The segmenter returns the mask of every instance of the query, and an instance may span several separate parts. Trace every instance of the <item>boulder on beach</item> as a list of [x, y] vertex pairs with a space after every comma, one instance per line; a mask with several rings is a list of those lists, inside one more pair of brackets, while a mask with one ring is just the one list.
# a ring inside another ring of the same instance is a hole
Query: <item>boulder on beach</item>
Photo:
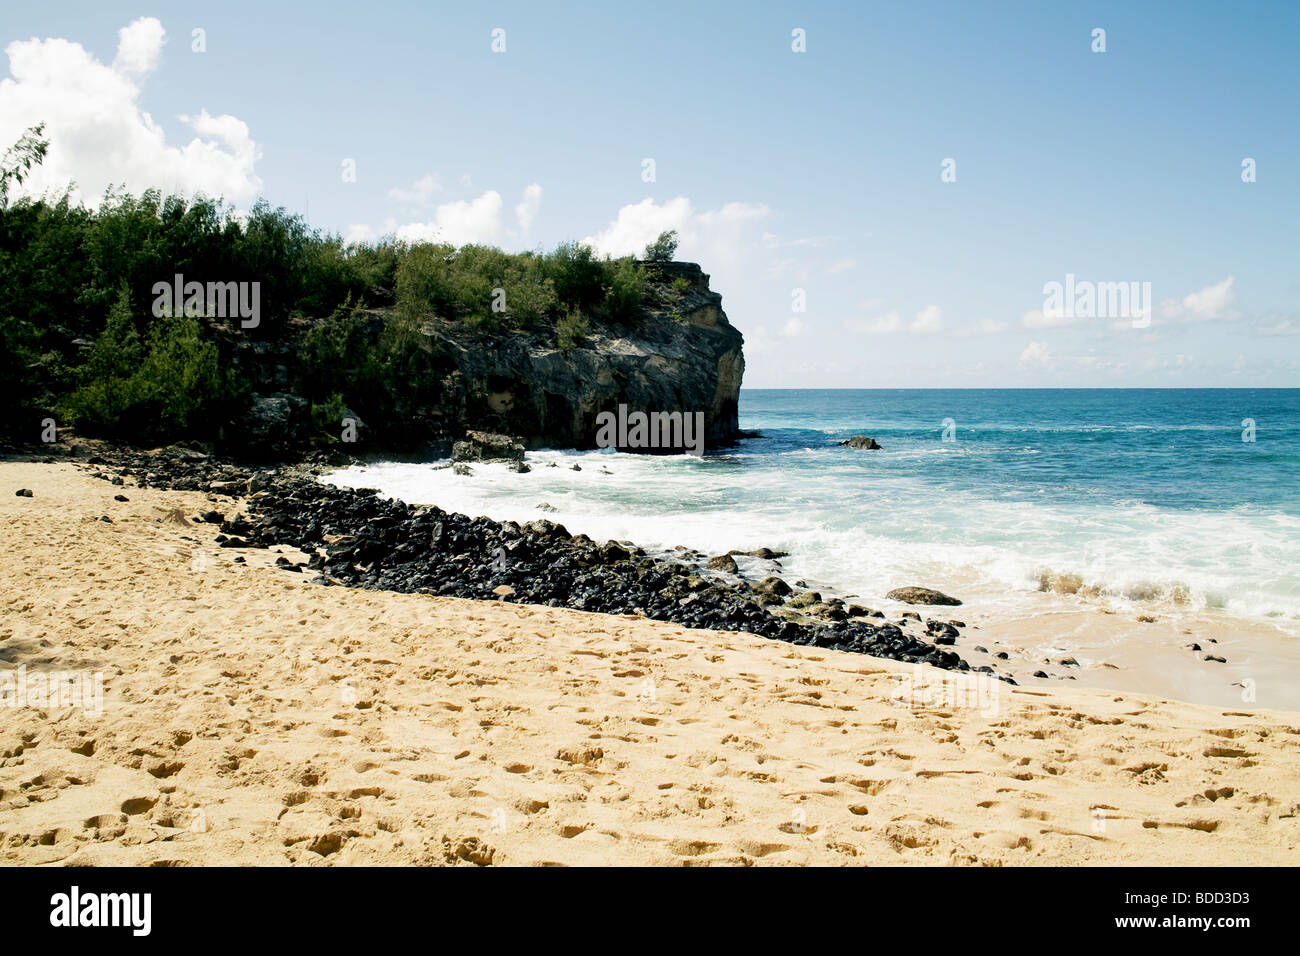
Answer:
[[522, 461], [524, 457], [524, 446], [518, 439], [505, 435], [479, 431], [468, 431], [463, 440], [454, 443], [452, 451], [452, 459], [457, 462], [468, 461]]
[[909, 586], [893, 589], [885, 596], [889, 599], [911, 604], [957, 606], [961, 605], [962, 601], [936, 590], [923, 587]]
[[840, 445], [859, 450], [880, 450], [881, 446], [871, 437], [864, 435], [856, 435], [849, 439], [838, 443]]
[[769, 560], [773, 560], [779, 558], [788, 556], [789, 552], [776, 551], [766, 547], [761, 547], [755, 550], [745, 551], [734, 549], [729, 551], [727, 555], [744, 555]]
[[756, 591], [782, 597], [790, 594], [792, 589], [788, 583], [778, 576], [769, 576], [753, 587]]
[[737, 564], [730, 554], [716, 556], [709, 559], [706, 566], [710, 569], [723, 571], [729, 573], [737, 573], [739, 569]]

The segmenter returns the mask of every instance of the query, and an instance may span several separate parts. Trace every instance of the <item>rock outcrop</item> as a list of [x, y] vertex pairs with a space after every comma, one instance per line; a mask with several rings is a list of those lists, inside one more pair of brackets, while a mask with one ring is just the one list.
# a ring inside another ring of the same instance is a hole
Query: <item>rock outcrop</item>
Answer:
[[[742, 334], [727, 321], [719, 294], [708, 290], [708, 276], [694, 263], [665, 263], [653, 265], [659, 276], [651, 285], [650, 301], [637, 322], [621, 327], [592, 330], [582, 345], [566, 351], [555, 347], [550, 334], [504, 336], [487, 349], [455, 326], [435, 325], [426, 328], [432, 342], [446, 350], [456, 377], [448, 398], [462, 425], [522, 435], [532, 446], [549, 445], [595, 447], [597, 414], [625, 404], [629, 411], [704, 413], [706, 444], [729, 442], [738, 433], [738, 395], [744, 368]], [[685, 291], [667, 293], [674, 279], [686, 280]]]
[[469, 431], [463, 440], [453, 444], [452, 457], [453, 461], [503, 461], [520, 462], [524, 460], [525, 450], [522, 444], [509, 436], [478, 431]]
[[886, 597], [891, 600], [901, 601], [908, 604], [958, 606], [962, 604], [961, 600], [932, 589], [914, 586], [895, 588], [887, 593]]
[[[545, 323], [533, 329], [507, 328], [491, 333], [429, 315], [415, 331], [431, 371], [415, 396], [399, 396], [398, 410], [386, 420], [366, 415], [368, 427], [346, 451], [361, 455], [396, 450], [399, 444], [416, 454], [438, 445], [442, 455], [469, 430], [519, 436], [531, 447], [596, 447], [597, 414], [627, 405], [627, 411], [704, 413], [705, 445], [715, 446], [738, 438], [738, 395], [744, 370], [743, 335], [727, 321], [719, 294], [709, 289], [709, 276], [694, 262], [643, 263], [649, 281], [639, 312], [628, 322], [595, 324], [574, 348], [559, 349], [555, 328]], [[225, 343], [237, 375], [260, 397], [254, 427], [241, 435], [228, 435], [224, 450], [233, 454], [282, 453], [285, 446], [310, 440], [310, 425], [291, 393], [300, 377], [299, 349], [315, 323], [302, 319], [283, 342], [250, 341], [246, 336], [228, 336]], [[391, 318], [390, 310], [369, 310], [366, 334], [375, 342]]]
[[857, 450], [880, 450], [881, 446], [871, 437], [864, 435], [858, 435], [837, 444]]

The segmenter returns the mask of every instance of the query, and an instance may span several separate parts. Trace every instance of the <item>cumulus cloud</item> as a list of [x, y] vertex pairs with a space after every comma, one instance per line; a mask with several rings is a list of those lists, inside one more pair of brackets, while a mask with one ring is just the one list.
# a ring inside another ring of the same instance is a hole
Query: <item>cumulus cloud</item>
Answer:
[[[519, 230], [512, 229], [503, 217], [506, 202], [500, 192], [490, 189], [475, 198], [450, 201], [434, 206], [432, 216], [428, 220], [400, 223], [390, 216], [380, 228], [367, 224], [351, 224], [344, 233], [345, 242], [372, 242], [386, 235], [405, 242], [444, 242], [459, 246], [466, 244], [503, 244], [522, 238], [534, 220], [540, 208], [543, 191], [539, 184], [533, 183], [524, 189], [521, 200], [513, 209]], [[431, 175], [419, 179], [410, 189], [394, 188], [389, 191], [389, 197], [402, 202], [428, 204], [428, 199], [438, 187], [436, 178]]]
[[515, 208], [516, 220], [521, 231], [526, 233], [530, 228], [540, 208], [543, 190], [539, 184], [533, 183], [525, 188], [522, 201]]
[[1181, 301], [1169, 300], [1162, 302], [1162, 314], [1166, 319], [1196, 322], [1223, 319], [1234, 319], [1240, 316], [1229, 309], [1235, 298], [1234, 285], [1235, 277], [1230, 275], [1226, 279], [1186, 295]]
[[1023, 350], [1019, 358], [1020, 365], [1024, 367], [1033, 367], [1046, 368], [1052, 366], [1052, 354], [1045, 342], [1033, 341]]
[[890, 312], [871, 319], [858, 318], [846, 320], [845, 327], [850, 331], [865, 334], [889, 334], [901, 330], [902, 322], [897, 312]]
[[1058, 313], [1046, 313], [1042, 309], [1037, 310], [1030, 310], [1023, 313], [1021, 323], [1022, 327], [1034, 329], [1064, 327], [1075, 323], [1076, 317], [1071, 314], [1066, 314], [1064, 310]]
[[938, 305], [931, 304], [917, 313], [911, 322], [904, 323], [898, 313], [894, 311], [869, 319], [848, 319], [844, 324], [849, 331], [874, 335], [904, 332], [911, 334], [935, 334], [943, 329], [942, 310]]
[[1219, 318], [1234, 299], [1233, 286], [1236, 278], [1230, 275], [1220, 282], [1189, 294], [1183, 300], [1183, 308], [1192, 314], [1204, 318]]
[[502, 231], [501, 216], [503, 201], [501, 194], [494, 190], [488, 190], [475, 199], [449, 202], [438, 206], [432, 219], [425, 222], [408, 223], [397, 228], [395, 235], [399, 241], [413, 242], [432, 241], [447, 242], [458, 246], [468, 243], [491, 243], [497, 240]]
[[745, 353], [751, 356], [766, 355], [772, 353], [776, 345], [775, 341], [764, 326], [759, 326], [751, 331], [745, 333]]
[[638, 255], [664, 231], [676, 229], [679, 239], [678, 258], [708, 263], [715, 272], [724, 272], [738, 265], [745, 249], [762, 243], [762, 236], [753, 232], [770, 211], [764, 204], [732, 202], [713, 210], [696, 211], [688, 198], [680, 196], [660, 204], [650, 198], [621, 207], [613, 220], [603, 231], [582, 240], [602, 253], [614, 256]]
[[1258, 318], [1255, 330], [1256, 334], [1265, 336], [1295, 335], [1300, 334], [1300, 312], [1289, 315], [1269, 315]]
[[388, 195], [390, 199], [409, 205], [423, 207], [429, 204], [434, 194], [442, 189], [439, 179], [434, 174], [427, 174], [419, 179], [408, 189], [397, 187], [390, 189]]
[[165, 40], [165, 32], [159, 20], [151, 17], [141, 17], [119, 30], [119, 45], [112, 69], [120, 73], [142, 75], [153, 71], [160, 63], [162, 50]]
[[177, 117], [195, 134], [185, 145], [169, 145], [163, 128], [139, 104], [143, 83], [160, 66], [166, 33], [158, 19], [145, 16], [120, 29], [117, 53], [111, 66], [100, 62], [79, 43], [57, 38], [18, 40], [6, 46], [10, 76], [0, 81], [0, 144], [14, 143], [26, 128], [45, 121], [50, 147], [44, 164], [22, 187], [27, 194], [61, 191], [75, 183], [73, 197], [94, 205], [109, 186], [121, 185], [134, 194], [150, 188], [187, 195], [202, 193], [243, 205], [262, 189], [254, 168], [262, 153], [244, 122], [230, 115], [213, 115], [203, 107], [196, 114]]
[[785, 324], [781, 331], [781, 335], [785, 337], [797, 337], [803, 334], [807, 327], [801, 318], [795, 317], [791, 317]]
[[1004, 333], [1011, 327], [1005, 322], [986, 318], [973, 323], [960, 326], [957, 330], [957, 334], [965, 337], [981, 335], [992, 335]]
[[917, 313], [915, 319], [908, 327], [908, 331], [917, 334], [935, 334], [943, 329], [942, 311], [938, 305], [931, 304]]

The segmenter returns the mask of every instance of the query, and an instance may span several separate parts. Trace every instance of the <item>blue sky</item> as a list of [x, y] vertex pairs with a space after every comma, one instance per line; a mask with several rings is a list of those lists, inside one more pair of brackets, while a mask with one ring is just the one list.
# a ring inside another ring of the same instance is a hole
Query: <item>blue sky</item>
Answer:
[[[245, 207], [256, 195], [308, 215], [313, 225], [357, 238], [392, 233], [529, 248], [584, 237], [618, 255], [669, 225], [682, 231], [681, 257], [702, 263], [734, 324], [746, 333], [747, 386], [1300, 386], [1300, 57], [1300, 4], [1098, 3], [611, 4], [249, 3], [145, 5], [8, 1], [0, 30], [0, 133], [8, 140], [40, 118], [50, 122], [51, 158], [39, 189], [76, 179], [91, 202], [109, 181], [222, 194]], [[1150, 282], [1151, 318], [1044, 315], [1045, 283]], [[1245, 157], [1256, 161], [1256, 182], [1241, 181]], [[794, 29], [806, 31], [806, 53], [791, 50]], [[1105, 29], [1106, 52], [1093, 52], [1093, 29]], [[956, 182], [941, 181], [942, 163], [955, 159]], [[505, 52], [492, 52], [493, 29], [505, 30]], [[206, 50], [193, 52], [193, 29], [203, 29]], [[355, 160], [356, 182], [344, 181], [343, 161]], [[645, 159], [654, 159], [655, 181], [642, 178]]]

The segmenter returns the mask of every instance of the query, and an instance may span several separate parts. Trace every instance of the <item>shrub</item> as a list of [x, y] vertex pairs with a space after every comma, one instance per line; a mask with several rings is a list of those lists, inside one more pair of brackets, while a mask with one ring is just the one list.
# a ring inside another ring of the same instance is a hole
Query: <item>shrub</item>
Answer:
[[503, 285], [506, 295], [506, 313], [525, 329], [550, 317], [554, 312], [559, 301], [553, 278], [546, 277], [543, 260], [528, 253], [519, 260], [507, 266]]
[[36, 345], [36, 329], [29, 323], [9, 315], [0, 319], [0, 405], [7, 411], [0, 419], [0, 433], [19, 435], [31, 426], [30, 412], [34, 410], [41, 390], [36, 371], [37, 356]]
[[401, 253], [395, 271], [395, 289], [398, 312], [407, 319], [420, 319], [430, 314], [449, 315], [452, 301], [452, 286], [450, 260], [455, 248], [446, 244], [421, 243], [407, 248]]
[[158, 319], [150, 335], [147, 349], [142, 349], [124, 293], [114, 307], [105, 328], [91, 348], [89, 359], [82, 368], [83, 384], [68, 399], [69, 414], [81, 430], [93, 434], [120, 434], [138, 440], [172, 439], [192, 434], [212, 435], [235, 394], [228, 375], [219, 369], [216, 345], [204, 341], [198, 320], [180, 316]]
[[565, 307], [592, 308], [600, 304], [605, 295], [606, 275], [606, 265], [589, 245], [572, 242], [559, 243], [554, 252], [546, 260], [546, 273], [552, 279], [559, 302]]
[[626, 322], [634, 317], [640, 305], [646, 289], [646, 278], [643, 272], [630, 257], [614, 261], [610, 269], [610, 277], [605, 299], [606, 314], [612, 321]]
[[660, 233], [657, 239], [646, 247], [644, 257], [647, 261], [658, 262], [669, 262], [673, 260], [679, 243], [678, 235], [676, 230], [669, 230]]
[[589, 326], [587, 320], [576, 308], [560, 319], [557, 325], [557, 347], [562, 351], [568, 351], [582, 343], [589, 332]]

